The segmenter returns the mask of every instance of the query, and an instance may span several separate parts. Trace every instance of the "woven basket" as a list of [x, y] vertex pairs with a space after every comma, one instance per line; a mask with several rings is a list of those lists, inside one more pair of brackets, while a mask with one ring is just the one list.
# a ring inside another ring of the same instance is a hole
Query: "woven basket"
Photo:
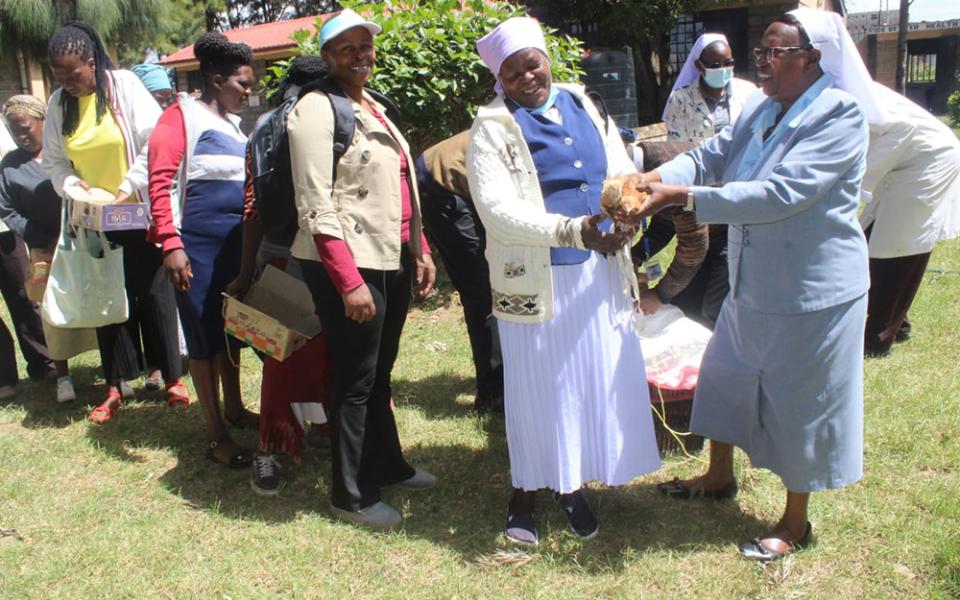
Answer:
[[[659, 412], [664, 409], [666, 421], [670, 428], [679, 433], [685, 433], [689, 431], [689, 426], [695, 389], [685, 390], [670, 390], [659, 388], [654, 383], [648, 383], [651, 405]], [[702, 450], [704, 443], [704, 437], [696, 435], [684, 435], [680, 436], [683, 446], [678, 441], [662, 424], [659, 416], [652, 409], [651, 414], [653, 419], [658, 448], [661, 455], [682, 452], [684, 447], [688, 453], [696, 453]], [[661, 396], [663, 401], [661, 405]]]

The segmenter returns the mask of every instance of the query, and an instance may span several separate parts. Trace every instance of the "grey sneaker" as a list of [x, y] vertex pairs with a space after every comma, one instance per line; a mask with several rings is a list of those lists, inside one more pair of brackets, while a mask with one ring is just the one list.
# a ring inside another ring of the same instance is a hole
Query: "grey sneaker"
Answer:
[[69, 376], [64, 376], [57, 379], [56, 399], [58, 403], [66, 403], [76, 400], [76, 396], [71, 377]]
[[133, 388], [128, 381], [121, 381], [119, 388], [123, 399], [135, 399], [135, 392]]
[[251, 464], [251, 472], [250, 483], [251, 487], [255, 493], [262, 496], [273, 497], [278, 496], [283, 486], [281, 475], [281, 468], [279, 463], [276, 459], [273, 454], [265, 454], [261, 453], [256, 455]]
[[437, 478], [428, 472], [417, 467], [413, 476], [396, 484], [398, 486], [415, 490], [420, 490], [432, 487], [436, 484]]
[[393, 508], [381, 501], [362, 509], [355, 511], [344, 510], [331, 505], [331, 510], [334, 515], [343, 520], [360, 525], [377, 529], [388, 530], [393, 528], [400, 524], [402, 519], [399, 513]]

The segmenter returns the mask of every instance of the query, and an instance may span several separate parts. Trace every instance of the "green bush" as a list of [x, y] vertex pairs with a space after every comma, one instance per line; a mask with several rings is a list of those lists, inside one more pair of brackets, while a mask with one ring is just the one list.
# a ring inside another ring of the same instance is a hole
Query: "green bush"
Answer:
[[947, 104], [947, 111], [951, 121], [952, 127], [956, 128], [960, 128], [960, 91], [955, 91], [949, 96]]
[[[368, 86], [390, 97], [397, 105], [403, 117], [402, 130], [415, 155], [435, 143], [469, 127], [478, 107], [493, 99], [494, 79], [480, 59], [475, 48], [476, 41], [508, 17], [524, 13], [523, 9], [511, 3], [473, 0], [467, 3], [468, 13], [460, 12], [460, 0], [423, 1], [403, 10], [392, 8], [388, 2], [373, 4], [345, 0], [341, 4], [365, 15], [384, 29], [377, 37], [377, 66]], [[558, 81], [578, 81], [583, 72], [578, 67], [582, 56], [582, 42], [544, 27], [553, 65], [553, 76]], [[316, 37], [302, 30], [293, 35], [301, 55], [320, 55]], [[281, 61], [270, 68], [262, 83], [271, 95], [288, 67], [288, 61]]]

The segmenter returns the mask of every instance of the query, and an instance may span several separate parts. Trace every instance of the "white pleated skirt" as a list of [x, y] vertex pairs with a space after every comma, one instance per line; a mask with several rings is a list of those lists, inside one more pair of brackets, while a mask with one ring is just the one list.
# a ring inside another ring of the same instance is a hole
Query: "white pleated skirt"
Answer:
[[618, 486], [661, 466], [656, 443], [640, 340], [628, 316], [629, 305], [618, 285], [620, 274], [614, 262], [592, 253], [589, 260], [579, 265], [553, 266], [554, 318], [546, 322], [532, 324], [498, 321], [504, 364], [505, 388], [505, 419], [513, 487], [531, 491], [544, 488], [566, 493], [579, 489], [585, 482], [595, 481]]

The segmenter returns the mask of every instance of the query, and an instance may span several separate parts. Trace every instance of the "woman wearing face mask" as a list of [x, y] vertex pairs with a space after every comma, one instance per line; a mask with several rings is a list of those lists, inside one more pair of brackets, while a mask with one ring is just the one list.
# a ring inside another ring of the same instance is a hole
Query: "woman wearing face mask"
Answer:
[[[243, 408], [239, 382], [239, 349], [225, 342], [221, 297], [229, 282], [239, 273], [242, 242], [241, 231], [246, 136], [241, 132], [238, 114], [247, 108], [254, 81], [251, 49], [245, 44], [232, 43], [220, 33], [204, 33], [193, 46], [204, 80], [204, 91], [197, 100], [184, 93], [163, 114], [149, 143], [149, 186], [154, 229], [151, 236], [162, 246], [165, 271], [177, 291], [176, 298], [186, 339], [193, 382], [204, 411], [208, 437], [208, 457], [215, 462], [236, 468], [251, 464], [251, 453], [231, 440], [226, 426], [258, 428], [258, 416]], [[224, 412], [220, 411], [219, 388], [223, 386]]]
[[[633, 249], [638, 262], [649, 258], [648, 254], [657, 252], [676, 234], [677, 252], [666, 276], [652, 290], [641, 288], [641, 302], [645, 312], [657, 311], [663, 303], [669, 303], [681, 309], [686, 316], [712, 329], [715, 325], [723, 299], [728, 291], [726, 258], [727, 226], [722, 224], [699, 225], [693, 215], [674, 210], [653, 217], [645, 236], [653, 241], [645, 246], [639, 244]], [[700, 36], [694, 44], [675, 83], [663, 114], [670, 139], [680, 142], [699, 143], [735, 123], [746, 100], [758, 89], [752, 83], [733, 77], [734, 61], [730, 47], [722, 34], [708, 33]]]
[[746, 100], [757, 89], [754, 84], [733, 76], [735, 62], [727, 39], [722, 34], [708, 33], [700, 36], [694, 44], [674, 85], [663, 114], [669, 137], [676, 140], [697, 143], [718, 133], [726, 126], [734, 123], [739, 115]]
[[[54, 77], [61, 86], [51, 97], [44, 127], [43, 164], [57, 193], [62, 196], [69, 186], [98, 187], [116, 195], [115, 202], [146, 201], [147, 165], [147, 142], [160, 115], [160, 108], [137, 77], [129, 71], [115, 70], [97, 33], [86, 23], [74, 20], [55, 32], [48, 44], [49, 64]], [[106, 400], [90, 412], [90, 420], [102, 424], [113, 418], [122, 403], [121, 383], [139, 376], [141, 371], [140, 328], [144, 329], [144, 343], [153, 345], [150, 355], [156, 357], [166, 388], [168, 406], [185, 406], [190, 403], [186, 388], [179, 379], [182, 372], [173, 289], [163, 275], [161, 250], [148, 240], [143, 229], [108, 233], [110, 240], [123, 246], [124, 278], [131, 318], [126, 322], [97, 328], [97, 336], [105, 378], [109, 386]]]
[[509, 541], [530, 546], [539, 543], [534, 514], [536, 491], [552, 490], [574, 533], [587, 540], [599, 531], [599, 524], [580, 488], [589, 480], [618, 486], [659, 466], [639, 337], [632, 322], [632, 303], [623, 286], [632, 284], [633, 271], [621, 272], [616, 261], [625, 258], [631, 231], [610, 233], [601, 228], [600, 195], [604, 178], [636, 171], [611, 120], [604, 121], [580, 85], [553, 84], [543, 33], [534, 18], [510, 18], [476, 43], [479, 55], [497, 79], [497, 98], [479, 110], [472, 128], [467, 162], [470, 192], [485, 228], [493, 301], [503, 355], [505, 415], [513, 493], [508, 506], [505, 533]]

